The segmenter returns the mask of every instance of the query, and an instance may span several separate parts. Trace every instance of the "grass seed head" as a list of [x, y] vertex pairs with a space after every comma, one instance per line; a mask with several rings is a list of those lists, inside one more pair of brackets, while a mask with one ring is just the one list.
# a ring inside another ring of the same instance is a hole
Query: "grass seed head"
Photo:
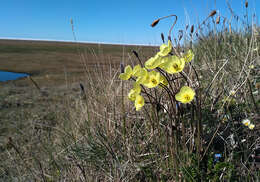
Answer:
[[216, 10], [215, 10], [211, 11], [211, 13], [209, 15], [209, 17], [211, 17], [215, 15], [216, 14]]

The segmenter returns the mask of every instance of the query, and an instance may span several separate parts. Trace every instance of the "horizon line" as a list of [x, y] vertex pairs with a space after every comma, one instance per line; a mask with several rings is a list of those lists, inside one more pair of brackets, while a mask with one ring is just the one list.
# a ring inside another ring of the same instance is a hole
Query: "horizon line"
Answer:
[[89, 41], [84, 41], [66, 40], [50, 39], [44, 39], [28, 38], [24, 38], [8, 37], [0, 37], [0, 40], [20, 40], [37, 41], [44, 41], [55, 42], [59, 42], [76, 43], [82, 43], [97, 44], [114, 45], [121, 45], [138, 46], [159, 46], [159, 44], [140, 44], [124, 43], [107, 42]]

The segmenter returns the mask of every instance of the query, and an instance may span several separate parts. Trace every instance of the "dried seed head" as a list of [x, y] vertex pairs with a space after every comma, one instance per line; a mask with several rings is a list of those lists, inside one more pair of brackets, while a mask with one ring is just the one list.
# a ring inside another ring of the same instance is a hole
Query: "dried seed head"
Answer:
[[216, 19], [216, 24], [219, 24], [220, 22], [220, 17], [219, 15]]
[[151, 25], [153, 27], [154, 27], [159, 23], [160, 19], [158, 19], [154, 21], [153, 22]]
[[245, 6], [247, 9], [248, 5], [248, 1], [245, 2]]
[[185, 29], [187, 30], [189, 27], [189, 25], [186, 25]]
[[194, 25], [192, 25], [191, 28], [190, 33], [192, 34], [194, 31]]
[[120, 65], [120, 69], [121, 73], [124, 73], [124, 65], [121, 61]]
[[161, 33], [161, 38], [164, 44], [165, 41], [164, 36], [164, 35], [165, 34]]
[[209, 15], [209, 17], [211, 17], [215, 15], [216, 14], [216, 10], [213, 10]]

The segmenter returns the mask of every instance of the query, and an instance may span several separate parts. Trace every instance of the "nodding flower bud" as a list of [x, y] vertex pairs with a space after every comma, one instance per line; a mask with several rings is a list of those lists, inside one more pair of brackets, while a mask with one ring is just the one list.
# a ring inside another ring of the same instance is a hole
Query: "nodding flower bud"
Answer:
[[245, 6], [247, 9], [248, 5], [248, 1], [245, 2]]
[[215, 15], [216, 14], [216, 10], [213, 10], [209, 15], [209, 17], [211, 17]]
[[219, 15], [216, 19], [216, 24], [219, 24], [220, 22], [220, 17]]
[[192, 25], [191, 28], [190, 33], [192, 34], [194, 31], [194, 25]]
[[134, 50], [132, 51], [134, 55], [138, 58], [139, 58], [139, 57], [138, 53]]
[[120, 65], [120, 69], [121, 73], [124, 73], [124, 65], [121, 61]]
[[165, 41], [164, 36], [164, 35], [165, 34], [161, 33], [161, 38], [164, 44]]
[[158, 19], [154, 21], [153, 22], [151, 25], [153, 27], [154, 27], [159, 23], [160, 19]]

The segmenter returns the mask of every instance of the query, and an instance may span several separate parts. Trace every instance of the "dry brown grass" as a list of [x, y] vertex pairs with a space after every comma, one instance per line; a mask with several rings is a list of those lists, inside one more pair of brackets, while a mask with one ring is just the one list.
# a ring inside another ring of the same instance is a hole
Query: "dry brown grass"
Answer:
[[[90, 70], [97, 65], [105, 68], [110, 67], [118, 68], [120, 63], [124, 60], [129, 60], [133, 56], [131, 52], [132, 50], [136, 50], [142, 53], [140, 57], [146, 57], [150, 55], [151, 51], [154, 51], [155, 47], [143, 46], [130, 46], [120, 45], [98, 44], [73, 43], [63, 42], [33, 41], [17, 40], [0, 40], [0, 68], [4, 71], [19, 72], [28, 73], [34, 77], [39, 85], [58, 85], [66, 83], [66, 78], [70, 79], [70, 83], [79, 80], [83, 80], [86, 69]], [[24, 81], [20, 80], [21, 84], [25, 85]]]

